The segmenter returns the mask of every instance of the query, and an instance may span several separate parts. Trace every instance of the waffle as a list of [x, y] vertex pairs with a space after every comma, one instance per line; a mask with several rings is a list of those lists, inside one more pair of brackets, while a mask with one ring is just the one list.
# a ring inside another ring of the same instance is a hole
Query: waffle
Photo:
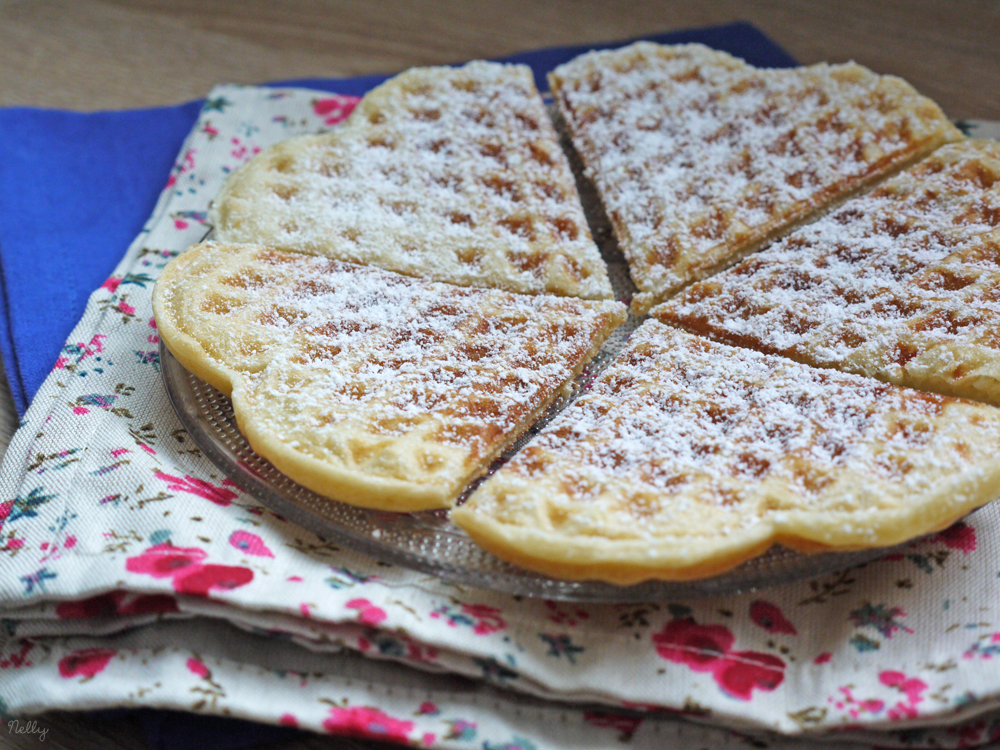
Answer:
[[730, 55], [698, 45], [664, 46], [643, 41], [619, 50], [588, 53], [554, 70], [549, 81], [572, 141], [596, 187], [639, 292], [632, 308], [639, 315], [692, 281], [719, 270], [763, 246], [835, 202], [961, 136], [932, 101], [917, 94], [909, 84], [892, 76], [879, 76], [856, 64], [812, 66], [792, 69], [758, 69]]
[[461, 68], [416, 68], [399, 75], [368, 93], [345, 122], [327, 134], [291, 138], [264, 151], [229, 178], [210, 209], [217, 240], [232, 242], [249, 242], [385, 268], [396, 272], [464, 285], [483, 286], [525, 293], [549, 293], [595, 299], [613, 297], [605, 266], [588, 228], [569, 165], [528, 67], [474, 61]]
[[186, 368], [231, 397], [237, 423], [252, 448], [295, 481], [327, 497], [365, 507], [397, 511], [445, 507], [566, 389], [626, 313], [622, 303], [512, 294], [499, 290], [471, 289], [404, 276], [375, 268], [257, 246], [214, 243], [196, 245], [169, 263], [154, 289], [154, 308], [158, 328], [168, 348]]
[[836, 211], [717, 276], [698, 283], [651, 312], [662, 321], [720, 341], [787, 356], [809, 364], [854, 372], [891, 383], [978, 400], [1000, 406], [1000, 142], [970, 140], [942, 147], [930, 157], [866, 195], [848, 201]]
[[720, 573], [778, 543], [804, 551], [853, 549], [889, 546], [945, 527], [1000, 493], [1000, 463], [994, 459], [1000, 433], [1000, 410], [968, 401], [903, 389], [858, 376], [813, 368], [779, 357], [714, 343], [649, 320], [632, 336], [629, 346], [589, 392], [575, 402], [450, 514], [485, 549], [522, 566], [565, 579], [600, 579], [626, 585], [646, 579], [684, 580]]

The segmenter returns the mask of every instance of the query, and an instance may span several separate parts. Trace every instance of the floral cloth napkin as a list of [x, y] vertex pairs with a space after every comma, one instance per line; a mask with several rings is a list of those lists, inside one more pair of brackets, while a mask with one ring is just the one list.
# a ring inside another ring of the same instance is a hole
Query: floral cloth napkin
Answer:
[[292, 135], [332, 127], [350, 112], [357, 99], [306, 90], [223, 86], [210, 93], [151, 218], [111, 277], [93, 294], [58, 363], [36, 396], [7, 453], [0, 480], [0, 712], [23, 717], [51, 709], [163, 707], [446, 748], [553, 748], [694, 746], [791, 748], [821, 738], [825, 747], [970, 747], [1000, 736], [1000, 581], [1000, 508], [991, 505], [950, 529], [876, 562], [812, 580], [729, 596], [623, 605], [599, 605], [525, 599], [459, 586], [341, 549], [286, 521], [241, 491], [200, 453], [171, 410], [161, 380], [150, 292], [165, 262], [205, 235], [207, 205], [227, 175], [268, 144]]

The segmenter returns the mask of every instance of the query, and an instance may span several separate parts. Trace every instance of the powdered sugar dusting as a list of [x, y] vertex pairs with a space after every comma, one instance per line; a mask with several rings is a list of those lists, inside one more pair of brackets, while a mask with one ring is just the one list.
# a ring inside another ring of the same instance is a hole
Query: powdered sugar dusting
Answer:
[[759, 70], [729, 55], [698, 45], [667, 47], [641, 42], [620, 50], [590, 53], [554, 70], [551, 80], [556, 99], [591, 178], [595, 181], [640, 291], [663, 295], [740, 253], [742, 249], [901, 162], [959, 135], [937, 107], [898, 78], [880, 77], [857, 65], [819, 65], [791, 70]]
[[624, 315], [624, 305], [466, 288], [414, 279], [373, 268], [253, 246], [231, 246], [209, 243], [192, 249], [196, 262], [164, 292], [180, 325], [234, 380], [234, 405], [245, 403], [249, 410], [239, 417], [282, 444], [336, 466], [356, 467], [370, 476], [389, 476], [414, 482], [446, 484], [456, 493], [552, 401]]
[[587, 225], [568, 163], [527, 67], [475, 62], [460, 68], [411, 69], [367, 94], [346, 122], [326, 135], [297, 137], [271, 148], [230, 179], [212, 207], [218, 239], [260, 243], [279, 248], [319, 254], [452, 283], [496, 287], [527, 293], [547, 292], [593, 298], [612, 297], [607, 273]]
[[[920, 507], [943, 477], [991, 462], [989, 445], [1000, 436], [1000, 411], [886, 385], [867, 378], [810, 368], [785, 359], [712, 343], [648, 320], [633, 336], [627, 349], [590, 391], [566, 410], [469, 500], [473, 510], [509, 524], [536, 524], [559, 537], [659, 540], [700, 538], [724, 546], [727, 535], [761, 524], [779, 524], [797, 516], [795, 529], [809, 539], [809, 528], [837, 525], [841, 543], [877, 544], [873, 513]], [[956, 503], [969, 500], [956, 491]]]
[[712, 279], [702, 281], [652, 312], [659, 319], [726, 342], [781, 354], [818, 365], [834, 367], [949, 394], [964, 395], [1000, 405], [1000, 381], [986, 372], [1000, 363], [1000, 163], [1000, 145], [986, 141], [969, 141], [940, 148], [933, 156], [865, 196], [848, 201], [841, 208]]

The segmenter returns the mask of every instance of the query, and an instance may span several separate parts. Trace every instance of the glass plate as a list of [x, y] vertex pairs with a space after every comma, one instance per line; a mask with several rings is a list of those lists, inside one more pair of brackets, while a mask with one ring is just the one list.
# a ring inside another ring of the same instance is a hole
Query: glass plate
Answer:
[[[254, 452], [237, 428], [230, 399], [186, 370], [160, 342], [161, 372], [170, 400], [190, 436], [206, 456], [246, 492], [274, 511], [329, 541], [387, 562], [439, 577], [444, 580], [515, 595], [590, 602], [634, 602], [668, 600], [735, 593], [808, 578], [852, 567], [888, 554], [889, 549], [803, 555], [779, 546], [723, 575], [695, 581], [679, 582], [650, 581], [626, 587], [602, 582], [576, 582], [553, 579], [507, 564], [478, 547], [466, 533], [450, 523], [444, 510], [402, 514], [358, 508], [327, 499], [295, 483]], [[623, 342], [629, 327], [626, 323], [580, 380], [592, 377]], [[512, 454], [531, 437], [527, 435], [518, 440], [504, 456]], [[565, 401], [553, 407], [539, 426], [565, 406]]]

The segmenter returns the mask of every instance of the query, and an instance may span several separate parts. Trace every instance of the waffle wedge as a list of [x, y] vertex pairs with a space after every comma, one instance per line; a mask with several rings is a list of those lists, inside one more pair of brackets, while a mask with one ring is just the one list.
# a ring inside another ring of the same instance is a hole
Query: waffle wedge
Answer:
[[661, 321], [724, 342], [779, 354], [810, 364], [863, 374], [888, 382], [1000, 405], [1000, 142], [968, 140], [946, 146], [866, 195], [852, 199], [832, 213], [713, 278], [702, 281], [651, 311]]
[[631, 338], [627, 349], [590, 389], [485, 482], [449, 516], [487, 550], [518, 565], [565, 579], [599, 579], [625, 585], [647, 579], [684, 580], [719, 574], [779, 543], [805, 551], [869, 548], [896, 544], [944, 527], [996, 497], [1000, 489], [1000, 464], [995, 455], [1000, 432], [1000, 410], [980, 404], [896, 387], [867, 378], [813, 368], [778, 357], [714, 343], [649, 320]]
[[899, 78], [877, 75], [857, 64], [811, 66], [792, 69], [759, 69], [729, 55], [700, 45], [664, 46], [641, 41], [623, 49], [588, 53], [552, 71], [549, 82], [574, 146], [597, 189], [639, 292], [632, 308], [640, 314], [694, 280], [714, 272], [761, 247], [846, 196], [961, 136], [937, 106]]
[[292, 138], [265, 150], [229, 178], [211, 206], [211, 220], [220, 241], [248, 242], [375, 266], [402, 273], [462, 285], [483, 286], [525, 293], [548, 293], [598, 299], [613, 297], [607, 271], [592, 238], [568, 162], [528, 67], [474, 61], [460, 68], [413, 68], [369, 92], [344, 123], [325, 134]]
[[292, 479], [322, 495], [360, 506], [397, 511], [445, 507], [559, 396], [625, 315], [623, 304], [459, 287], [299, 253], [288, 253], [254, 245], [236, 245], [210, 242], [194, 246], [169, 263], [154, 289], [154, 308], [158, 328], [168, 348], [186, 368], [231, 397], [238, 425], [251, 446]]

